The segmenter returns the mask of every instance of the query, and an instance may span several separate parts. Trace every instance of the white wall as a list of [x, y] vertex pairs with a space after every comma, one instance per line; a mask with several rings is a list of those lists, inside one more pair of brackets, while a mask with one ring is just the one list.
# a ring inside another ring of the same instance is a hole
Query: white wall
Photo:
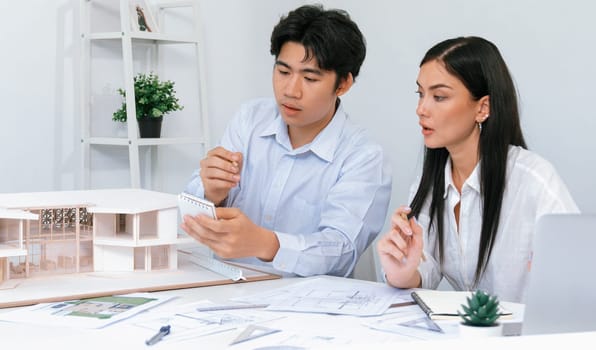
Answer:
[[[327, 0], [323, 4], [348, 10], [361, 28], [368, 41], [368, 55], [356, 84], [344, 99], [347, 110], [354, 119], [368, 127], [373, 135], [385, 148], [391, 160], [394, 174], [393, 197], [390, 210], [406, 201], [408, 188], [416, 175], [421, 155], [422, 143], [415, 113], [416, 97], [414, 93], [419, 61], [427, 49], [440, 40], [461, 35], [481, 35], [497, 44], [508, 63], [520, 93], [522, 124], [530, 148], [551, 161], [559, 171], [583, 211], [596, 212], [595, 160], [596, 146], [596, 113], [593, 107], [593, 85], [596, 80], [596, 49], [594, 45], [596, 4], [589, 0], [551, 1], [526, 0], [480, 1], [462, 0], [385, 1]], [[54, 1], [31, 0], [23, 2], [0, 2], [0, 40], [2, 51], [0, 63], [2, 117], [0, 163], [0, 192], [59, 190], [75, 189], [80, 185], [79, 166], [78, 77], [79, 71], [78, 0]], [[208, 100], [212, 140], [217, 141], [229, 119], [241, 102], [253, 97], [271, 95], [271, 72], [273, 60], [268, 51], [270, 31], [281, 15], [306, 1], [269, 0], [200, 0], [206, 49]], [[187, 168], [165, 187], [173, 191], [184, 186]], [[363, 269], [361, 275], [374, 276], [373, 268]]]

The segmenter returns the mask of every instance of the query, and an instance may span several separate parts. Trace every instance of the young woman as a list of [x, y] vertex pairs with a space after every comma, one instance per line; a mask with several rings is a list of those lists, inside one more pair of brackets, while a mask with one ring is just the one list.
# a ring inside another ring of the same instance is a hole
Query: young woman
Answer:
[[507, 67], [498, 49], [493, 43], [478, 37], [459, 37], [438, 43], [427, 52], [421, 63], [417, 82], [419, 99], [417, 111], [425, 145], [425, 155], [421, 179], [410, 195], [410, 206], [400, 206], [391, 218], [391, 229], [379, 241], [377, 247], [383, 269], [388, 283], [399, 288], [436, 288], [443, 277], [457, 290], [470, 290], [481, 289], [496, 295], [502, 300], [518, 302], [523, 300], [523, 293], [530, 267], [532, 243], [536, 222], [541, 215], [549, 213], [579, 212], [578, 208], [553, 166], [546, 160], [527, 150], [520, 126], [516, 90]]

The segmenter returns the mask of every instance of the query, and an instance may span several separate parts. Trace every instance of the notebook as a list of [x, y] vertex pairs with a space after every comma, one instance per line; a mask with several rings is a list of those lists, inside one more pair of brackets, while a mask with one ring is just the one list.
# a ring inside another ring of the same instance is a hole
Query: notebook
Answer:
[[195, 216], [201, 214], [206, 215], [214, 219], [216, 218], [215, 207], [213, 203], [207, 200], [191, 195], [187, 193], [183, 192], [178, 195], [178, 203], [179, 209], [181, 216], [188, 215]]
[[586, 331], [596, 331], [596, 214], [548, 214], [539, 219], [534, 240], [533, 257], [525, 298], [525, 308], [522, 335], [531, 334], [562, 333]]
[[[468, 291], [454, 291], [432, 290], [421, 290], [412, 291], [411, 295], [413, 299], [427, 315], [430, 318], [434, 320], [459, 318], [458, 310], [463, 313], [462, 304], [467, 304], [467, 297], [471, 296], [472, 292]], [[511, 318], [512, 313], [501, 305], [499, 305], [501, 316], [501, 318]]]

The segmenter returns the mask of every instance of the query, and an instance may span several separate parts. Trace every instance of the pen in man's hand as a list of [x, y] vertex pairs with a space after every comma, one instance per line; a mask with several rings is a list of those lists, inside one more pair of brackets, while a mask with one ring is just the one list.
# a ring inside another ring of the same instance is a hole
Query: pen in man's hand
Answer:
[[158, 333], [157, 333], [152, 337], [149, 339], [145, 341], [146, 345], [153, 345], [162, 340], [162, 338], [170, 333], [170, 325], [166, 325], [161, 327]]

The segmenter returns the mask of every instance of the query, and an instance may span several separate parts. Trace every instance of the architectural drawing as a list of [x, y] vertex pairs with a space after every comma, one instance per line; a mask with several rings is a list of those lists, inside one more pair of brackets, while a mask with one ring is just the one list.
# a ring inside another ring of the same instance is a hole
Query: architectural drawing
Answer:
[[320, 277], [305, 280], [288, 287], [283, 287], [252, 295], [231, 299], [238, 302], [257, 304], [262, 303], [265, 299], [269, 304], [265, 310], [319, 313], [358, 316], [374, 316], [383, 315], [392, 304], [399, 302], [408, 302], [412, 300], [409, 291], [391, 287], [387, 285], [368, 281], [354, 280], [338, 281]]
[[117, 189], [112, 190], [98, 190], [0, 194], [0, 286], [7, 280], [38, 276], [84, 272], [176, 270], [178, 262], [177, 245], [195, 241], [178, 232], [178, 215], [176, 195], [137, 189]]

